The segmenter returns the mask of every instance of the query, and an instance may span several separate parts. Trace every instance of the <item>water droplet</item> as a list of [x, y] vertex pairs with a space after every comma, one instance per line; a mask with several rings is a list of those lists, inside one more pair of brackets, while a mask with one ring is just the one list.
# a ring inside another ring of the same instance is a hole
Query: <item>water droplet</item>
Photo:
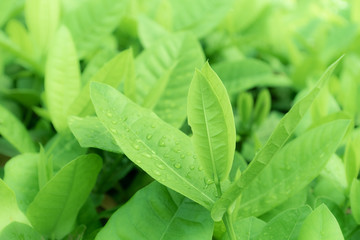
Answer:
[[211, 184], [215, 182], [211, 179], [207, 179], [206, 182], [207, 185], [210, 185]]
[[179, 163], [175, 163], [174, 166], [175, 168], [180, 169], [181, 168], [181, 164]]
[[183, 155], [182, 153], [180, 156], [181, 159], [184, 159], [185, 157], [184, 153]]
[[113, 133], [117, 133], [117, 130], [113, 128], [112, 128], [109, 130]]
[[129, 118], [126, 116], [125, 116], [123, 117], [123, 121], [125, 121]]
[[139, 144], [134, 144], [132, 145], [135, 150], [139, 150], [140, 148]]
[[192, 156], [194, 157], [192, 158], [197, 159], [197, 156], [195, 155]]
[[201, 167], [200, 165], [198, 168], [199, 171], [202, 171], [203, 169], [202, 165]]
[[152, 137], [151, 133], [150, 135], [149, 133], [146, 137], [147, 140], [150, 140]]
[[165, 141], [162, 139], [160, 139], [158, 143], [159, 146], [161, 147], [165, 147]]
[[156, 126], [156, 124], [154, 123], [150, 126], [153, 128], [157, 127]]
[[141, 160], [136, 160], [134, 161], [138, 164], [141, 164]]
[[194, 170], [195, 168], [195, 166], [194, 165], [190, 165], [189, 169], [190, 167], [190, 170]]
[[165, 166], [163, 164], [159, 163], [155, 165], [160, 169], [163, 170], [165, 169]]
[[162, 174], [157, 170], [155, 170], [153, 171], [155, 175], [160, 176]]
[[147, 158], [151, 158], [151, 155], [147, 153], [143, 153], [142, 155]]
[[107, 112], [106, 115], [111, 118], [113, 115], [111, 112]]

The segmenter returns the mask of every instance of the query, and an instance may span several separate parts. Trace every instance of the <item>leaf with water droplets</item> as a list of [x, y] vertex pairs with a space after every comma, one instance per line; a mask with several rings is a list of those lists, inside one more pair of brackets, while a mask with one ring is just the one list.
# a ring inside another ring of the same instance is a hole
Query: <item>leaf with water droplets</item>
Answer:
[[[117, 90], [109, 86], [99, 83], [93, 82], [91, 85], [91, 97], [97, 114], [99, 119], [115, 140], [130, 160], [131, 160], [156, 180], [195, 201], [207, 208], [210, 209], [215, 200], [214, 193], [216, 190], [214, 184], [203, 190], [205, 174], [204, 171], [196, 171], [200, 167], [194, 157], [195, 153], [192, 146], [190, 138], [179, 130], [164, 122], [159, 117], [149, 110], [141, 107], [130, 100]], [[113, 119], [118, 119], [118, 124], [112, 124]], [[110, 118], [107, 113], [110, 111], [113, 114]], [[150, 155], [150, 158], [144, 157]], [[113, 129], [117, 131], [109, 131]]]
[[73, 116], [68, 119], [69, 128], [72, 132], [82, 147], [89, 148], [89, 147], [102, 149], [108, 151], [119, 153], [122, 153], [120, 147], [116, 144], [114, 139], [107, 128], [101, 123], [97, 117], [89, 117], [81, 118]]
[[288, 140], [316, 98], [320, 91], [325, 86], [333, 71], [342, 57], [329, 66], [314, 88], [303, 98], [295, 104], [283, 118], [282, 118], [265, 145], [261, 149], [256, 155], [242, 175], [237, 181], [233, 183], [217, 202], [212, 210], [212, 217], [216, 220], [220, 220], [229, 207], [231, 206], [242, 193], [245, 187], [252, 183], [256, 178], [266, 167], [272, 160], [275, 155]]
[[188, 96], [188, 120], [193, 133], [192, 139], [194, 143], [194, 147], [199, 159], [200, 164], [204, 167], [204, 171], [208, 177], [214, 180], [216, 185], [219, 185], [221, 181], [226, 179], [230, 172], [234, 156], [236, 136], [235, 126], [231, 104], [225, 88], [216, 73], [211, 68], [207, 62], [201, 70], [197, 70], [191, 83]]

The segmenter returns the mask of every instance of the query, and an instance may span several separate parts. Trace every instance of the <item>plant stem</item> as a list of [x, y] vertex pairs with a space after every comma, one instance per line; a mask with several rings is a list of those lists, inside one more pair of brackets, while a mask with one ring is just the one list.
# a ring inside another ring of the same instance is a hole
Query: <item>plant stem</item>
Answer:
[[[230, 240], [235, 240], [237, 239], [236, 236], [233, 226], [233, 224], [231, 216], [227, 211], [224, 215], [223, 220], [224, 223]], [[221, 186], [219, 182], [217, 180], [215, 184], [216, 186], [217, 192], [219, 197], [221, 197], [222, 193]]]
[[227, 232], [228, 235], [230, 240], [235, 240], [237, 239], [236, 236], [233, 226], [233, 224], [231, 216], [228, 212], [226, 212], [223, 218], [223, 219]]

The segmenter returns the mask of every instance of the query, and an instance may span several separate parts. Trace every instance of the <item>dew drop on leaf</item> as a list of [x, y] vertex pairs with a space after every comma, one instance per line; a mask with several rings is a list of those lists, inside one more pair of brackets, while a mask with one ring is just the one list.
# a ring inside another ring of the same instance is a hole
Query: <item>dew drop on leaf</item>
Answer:
[[111, 118], [113, 116], [111, 112], [107, 112], [107, 114], [106, 115]]
[[159, 163], [155, 165], [160, 169], [163, 170], [165, 169], [165, 166], [163, 164]]
[[132, 145], [135, 150], [139, 150], [140, 148], [141, 147], [137, 144], [134, 144]]
[[181, 164], [179, 163], [175, 163], [174, 166], [175, 168], [180, 169], [181, 168]]
[[155, 175], [160, 176], [162, 174], [157, 170], [155, 170], [153, 171]]
[[150, 140], [152, 137], [151, 133], [150, 135], [149, 133], [146, 137], [147, 140]]
[[160, 139], [158, 143], [159, 146], [161, 147], [165, 147], [165, 141], [162, 139]]

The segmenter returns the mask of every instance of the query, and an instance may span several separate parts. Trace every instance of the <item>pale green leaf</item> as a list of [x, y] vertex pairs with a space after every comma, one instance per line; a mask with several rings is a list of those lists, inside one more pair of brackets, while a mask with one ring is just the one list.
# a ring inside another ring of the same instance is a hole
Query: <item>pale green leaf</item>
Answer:
[[72, 161], [63, 168], [39, 191], [34, 200], [29, 206], [27, 210], [27, 216], [35, 230], [48, 237], [62, 238], [72, 230], [78, 213], [82, 205], [84, 204], [94, 185], [98, 174], [101, 168], [102, 162], [100, 158], [96, 155], [84, 155]]
[[44, 53], [47, 51], [49, 45], [57, 30], [60, 20], [60, 0], [26, 0], [25, 5], [25, 13], [26, 23], [29, 30], [30, 34], [36, 45], [38, 49]]
[[108, 130], [100, 121], [97, 117], [88, 117], [84, 118], [74, 117], [69, 117], [69, 126], [72, 132], [81, 146], [85, 148], [89, 148], [89, 147], [102, 149], [108, 151], [117, 153], [121, 153], [121, 150]]
[[18, 207], [16, 199], [15, 194], [6, 184], [1, 178], [0, 180], [0, 232], [9, 224], [15, 221], [22, 223], [29, 224], [29, 222], [26, 217], [20, 210]]
[[27, 56], [34, 59], [34, 60], [38, 60], [39, 56], [38, 51], [37, 53], [35, 49], [31, 38], [28, 32], [20, 21], [13, 19], [8, 22], [8, 23], [6, 27], [6, 31], [9, 37], [14, 44]]
[[360, 181], [356, 179], [354, 179], [351, 186], [350, 195], [350, 202], [352, 214], [354, 218], [359, 225], [360, 221]]
[[13, 55], [19, 59], [17, 59], [23, 66], [28, 67], [32, 69], [37, 73], [42, 75], [44, 70], [42, 66], [32, 57], [34, 56], [30, 56], [25, 52], [5, 35], [3, 31], [0, 30], [0, 47], [5, 50], [9, 52]]
[[13, 12], [15, 10], [20, 7], [21, 7], [22, 3], [22, 1], [7, 0], [4, 0], [0, 1], [0, 7], [1, 11], [0, 18], [0, 28], [2, 27], [5, 22], [6, 22]]
[[[263, 221], [255, 217], [250, 217], [248, 218], [238, 219], [234, 221], [233, 226], [234, 224], [234, 230], [236, 234], [237, 239], [240, 240], [254, 240], [261, 232], [266, 225], [267, 224]], [[224, 236], [221, 240], [229, 240], [228, 234], [224, 234]]]
[[231, 8], [233, 0], [199, 0], [195, 1], [189, 0], [184, 0], [180, 1], [176, 0], [169, 0], [172, 8], [173, 22], [172, 27], [174, 31], [189, 30], [193, 32], [198, 37], [202, 37], [204, 36], [216, 27], [225, 16]]
[[236, 137], [235, 125], [233, 115], [231, 104], [225, 88], [216, 73], [211, 68], [207, 62], [201, 70], [197, 70], [189, 88], [188, 101], [188, 120], [192, 130], [194, 147], [200, 162], [203, 167], [205, 172], [210, 179], [214, 180], [216, 185], [227, 178], [231, 169], [234, 156]]
[[73, 36], [75, 44], [79, 54], [79, 57], [82, 58], [92, 51], [93, 51], [102, 44], [103, 39], [113, 31], [119, 23], [124, 13], [128, 0], [89, 0], [87, 1], [83, 1], [75, 7], [69, 10], [64, 13], [64, 21], [66, 25], [70, 30]]
[[25, 212], [29, 204], [32, 202], [39, 190], [38, 177], [38, 168], [39, 154], [28, 153], [26, 154], [18, 155], [7, 162], [4, 168], [5, 173], [4, 176], [4, 180], [9, 187], [14, 191], [20, 209]]
[[62, 26], [57, 33], [50, 49], [46, 65], [45, 80], [45, 87], [46, 101], [53, 125], [57, 131], [64, 131], [67, 127], [67, 122], [68, 110], [74, 100], [78, 96], [80, 89], [80, 68], [75, 47], [70, 33], [66, 27]]
[[206, 209], [194, 202], [156, 182], [152, 183], [136, 193], [134, 197], [113, 214], [106, 225], [97, 235], [96, 240], [121, 239], [132, 239], [143, 240], [152, 239], [171, 240], [175, 239], [180, 240], [182, 239], [187, 240], [211, 239], [213, 228], [213, 222], [209, 213]]
[[240, 59], [242, 60], [223, 61], [212, 66], [222, 80], [231, 97], [232, 96], [240, 92], [248, 90], [255, 87], [263, 87], [267, 86], [272, 87], [278, 87], [291, 86], [291, 81], [283, 75], [276, 75], [273, 71], [270, 66], [263, 62], [259, 60], [251, 59]]
[[341, 58], [339, 58], [336, 62], [331, 65], [324, 73], [315, 87], [303, 98], [297, 102], [281, 120], [264, 146], [256, 155], [249, 166], [238, 180], [231, 185], [214, 206], [212, 212], [212, 217], [216, 220], [220, 220], [225, 212], [230, 206], [241, 194], [244, 188], [250, 184], [263, 170], [271, 161], [274, 156], [282, 147], [287, 141], [292, 134], [307, 111], [311, 106], [316, 97], [331, 75]]
[[0, 232], [0, 240], [43, 240], [42, 236], [32, 228], [28, 225], [22, 223], [16, 222], [12, 222], [12, 223], [8, 225], [1, 231]]
[[[136, 81], [136, 91], [137, 95], [136, 102], [144, 106], [154, 106], [153, 111], [163, 120], [178, 128], [182, 125], [186, 117], [186, 98], [192, 75], [196, 67], [201, 67], [204, 61], [203, 53], [201, 47], [195, 37], [189, 33], [178, 33], [170, 36], [158, 42], [142, 52], [136, 59], [135, 68], [137, 72]], [[151, 104], [144, 102], [150, 98], [149, 96], [156, 96], [156, 98], [151, 98]], [[161, 86], [161, 89], [154, 87], [155, 86]], [[156, 94], [151, 92], [156, 91]]]
[[326, 206], [326, 205], [322, 204], [313, 211], [305, 220], [301, 228], [298, 240], [343, 240], [344, 238], [341, 231], [340, 227], [336, 219]]
[[91, 84], [91, 98], [95, 107], [99, 119], [110, 132], [115, 140], [130, 160], [131, 160], [157, 181], [199, 203], [209, 209], [215, 201], [215, 187], [206, 183], [205, 173], [197, 162], [190, 138], [180, 131], [163, 121], [151, 111], [143, 108], [132, 102], [119, 92], [112, 88], [103, 84], [95, 82]]
[[36, 150], [35, 145], [25, 127], [12, 113], [2, 106], [0, 106], [0, 134], [17, 149], [20, 153], [29, 152], [35, 152]]
[[242, 193], [241, 202], [236, 211], [242, 216], [258, 216], [275, 207], [286, 200], [300, 190], [306, 186], [316, 177], [317, 177], [337, 148], [346, 132], [350, 122], [349, 120], [338, 120], [323, 125], [303, 134], [283, 147], [280, 151], [276, 153], [272, 160], [255, 178], [252, 182], [246, 185]]
[[169, 34], [170, 33], [160, 25], [148, 17], [146, 16], [140, 16], [138, 19], [139, 37], [142, 44], [145, 48], [148, 48], [157, 43], [157, 41], [161, 40], [161, 39]]
[[262, 231], [255, 239], [257, 240], [280, 239], [297, 240], [301, 227], [305, 219], [312, 211], [312, 209], [306, 205], [299, 208], [294, 209], [290, 209], [281, 213], [274, 218], [264, 227]]
[[85, 86], [87, 82], [89, 82], [92, 77], [109, 61], [118, 53], [116, 51], [108, 48], [104, 48], [95, 53], [89, 61], [81, 75], [81, 78], [82, 86]]
[[133, 59], [132, 50], [130, 49], [122, 52], [118, 54], [106, 63], [103, 66], [85, 85], [81, 90], [79, 94], [69, 108], [68, 115], [85, 116], [90, 115], [94, 113], [94, 109], [90, 99], [90, 83], [94, 81], [97, 82], [102, 82], [114, 87], [118, 87], [123, 80], [127, 78], [132, 78], [134, 75], [134, 63]]
[[345, 169], [347, 182], [349, 186], [352, 184], [353, 179], [357, 178], [360, 168], [360, 148], [359, 150], [360, 142], [360, 132], [358, 129], [353, 132], [351, 137], [348, 141], [345, 151], [344, 158]]

